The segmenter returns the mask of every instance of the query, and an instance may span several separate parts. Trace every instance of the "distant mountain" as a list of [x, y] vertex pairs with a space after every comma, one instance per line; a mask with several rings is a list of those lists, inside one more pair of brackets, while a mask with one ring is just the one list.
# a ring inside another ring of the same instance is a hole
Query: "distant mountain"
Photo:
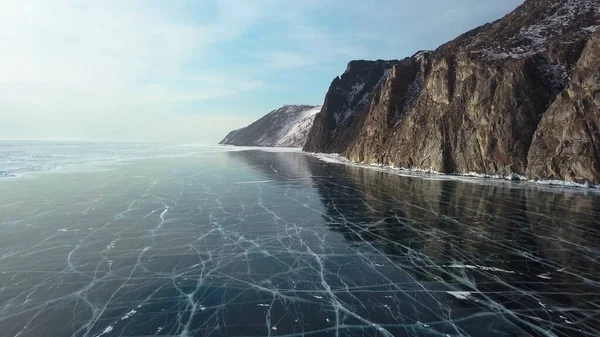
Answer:
[[584, 183], [600, 184], [600, 0], [526, 0], [523, 4], [503, 18], [470, 31], [432, 51], [422, 51], [402, 60], [384, 61], [351, 61], [343, 75], [334, 79], [325, 97], [323, 108], [316, 118], [303, 150], [311, 152], [328, 152], [339, 153], [354, 161], [452, 173], [476, 173], [506, 177], [523, 176], [537, 180], [562, 180]]
[[232, 131], [218, 144], [245, 146], [284, 147], [301, 147], [305, 144], [309, 130], [312, 126], [316, 114], [321, 110], [321, 106], [301, 105], [286, 105], [269, 113], [246, 127]]

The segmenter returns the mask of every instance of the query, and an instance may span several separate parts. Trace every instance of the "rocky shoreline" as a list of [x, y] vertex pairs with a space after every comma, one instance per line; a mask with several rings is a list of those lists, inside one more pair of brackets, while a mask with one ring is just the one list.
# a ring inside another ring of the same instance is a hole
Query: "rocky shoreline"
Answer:
[[573, 182], [561, 180], [538, 180], [528, 179], [524, 176], [516, 174], [511, 174], [506, 176], [488, 175], [475, 172], [463, 173], [447, 173], [416, 168], [395, 167], [381, 164], [377, 164], [352, 161], [338, 154], [330, 153], [324, 153], [304, 152], [325, 162], [347, 165], [370, 169], [377, 169], [396, 174], [412, 176], [422, 178], [430, 178], [455, 179], [463, 181], [467, 180], [473, 182], [483, 182], [488, 179], [495, 181], [502, 181], [506, 182], [515, 181], [531, 184], [538, 186], [561, 187], [590, 190], [600, 193], [600, 184], [591, 184], [587, 183], [581, 184]]

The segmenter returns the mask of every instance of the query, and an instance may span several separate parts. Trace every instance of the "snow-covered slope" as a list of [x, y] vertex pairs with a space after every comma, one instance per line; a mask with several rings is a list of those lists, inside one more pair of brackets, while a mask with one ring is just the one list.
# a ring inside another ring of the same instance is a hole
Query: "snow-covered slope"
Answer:
[[232, 131], [219, 143], [224, 144], [243, 146], [295, 147], [301, 147], [305, 144], [308, 133], [312, 126], [316, 114], [321, 110], [321, 106], [299, 105], [286, 105], [273, 111], [246, 127]]

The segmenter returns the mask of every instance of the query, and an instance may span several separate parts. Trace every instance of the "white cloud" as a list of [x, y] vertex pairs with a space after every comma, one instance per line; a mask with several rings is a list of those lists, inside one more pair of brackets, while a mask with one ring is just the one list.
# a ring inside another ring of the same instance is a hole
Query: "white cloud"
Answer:
[[[479, 0], [460, 0], [459, 4], [436, 0], [409, 1], [373, 3], [360, 0], [341, 1], [233, 0], [26, 0], [2, 0], [0, 7], [0, 138], [132, 139], [198, 141], [217, 141], [228, 132], [275, 108], [274, 104], [297, 102], [296, 96], [310, 98], [312, 103], [321, 101], [330, 80], [306, 83], [311, 77], [336, 76], [352, 58], [402, 58], [425, 46], [419, 34], [426, 32], [443, 41], [454, 28], [457, 33], [476, 24], [470, 12], [482, 17], [489, 7]], [[274, 95], [283, 85], [287, 90], [285, 95]], [[502, 11], [503, 5], [496, 5], [495, 11]], [[240, 106], [229, 111], [226, 106]], [[506, 0], [514, 4], [521, 0]], [[445, 26], [440, 31], [439, 20]]]
[[[25, 137], [46, 134], [49, 123], [57, 128], [51, 134], [67, 138], [82, 137], [81, 130], [94, 128], [100, 120], [110, 121], [110, 125], [124, 125], [137, 120], [137, 125], [166, 124], [173, 123], [173, 105], [231, 96], [260, 87], [260, 81], [233, 75], [218, 69], [183, 69], [190, 62], [201, 62], [202, 55], [216, 43], [229, 39], [235, 39], [246, 26], [252, 23], [256, 14], [253, 9], [235, 5], [232, 1], [217, 2], [210, 22], [199, 24], [191, 20], [180, 20], [175, 2], [168, 8], [143, 7], [140, 2], [47, 0], [43, 1], [5, 1], [0, 4], [0, 107], [0, 137], [14, 137], [15, 129], [7, 129], [1, 125], [19, 124], [22, 128], [17, 132]], [[128, 134], [110, 134], [106, 133], [108, 138], [128, 138]], [[165, 139], [160, 135], [154, 135], [159, 139]]]

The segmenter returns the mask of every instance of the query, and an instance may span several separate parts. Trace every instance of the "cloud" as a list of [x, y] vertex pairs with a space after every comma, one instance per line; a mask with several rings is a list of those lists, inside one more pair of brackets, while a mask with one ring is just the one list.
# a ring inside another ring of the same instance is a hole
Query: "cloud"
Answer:
[[[46, 127], [48, 120], [62, 120], [65, 127], [56, 129], [68, 138], [74, 133], [81, 137], [79, 130], [102, 119], [124, 124], [129, 120], [136, 119], [142, 124], [152, 119], [169, 123], [168, 116], [175, 114], [173, 105], [198, 102], [225, 98], [261, 87], [260, 80], [236, 76], [221, 69], [208, 69], [201, 66], [191, 70], [185, 67], [191, 63], [202, 63], [202, 55], [216, 43], [237, 38], [254, 19], [254, 9], [236, 5], [233, 1], [214, 2], [212, 19], [203, 24], [192, 20], [181, 20], [184, 1], [169, 8], [145, 7], [136, 2], [82, 1], [48, 1], [24, 1], [3, 2], [0, 6], [0, 99], [0, 124], [17, 119], [24, 122], [22, 131], [34, 136]], [[0, 134], [6, 135], [10, 130], [0, 129]]]
[[272, 68], [279, 69], [283, 68], [284, 69], [294, 68], [308, 66], [314, 64], [314, 59], [310, 57], [311, 56], [301, 52], [293, 52], [281, 50], [277, 51], [272, 51], [259, 54], [257, 56], [261, 63], [265, 64]]
[[488, 18], [497, 18], [521, 0], [509, 0], [491, 3], [472, 0], [381, 1], [376, 3], [360, 0], [341, 1], [231, 0], [128, 0], [4, 0], [0, 5], [0, 138], [130, 139], [200, 141], [217, 141], [230, 130], [241, 126], [282, 104], [293, 102], [320, 103], [332, 78], [339, 74], [351, 59], [400, 58], [413, 54], [417, 49], [432, 48]]

